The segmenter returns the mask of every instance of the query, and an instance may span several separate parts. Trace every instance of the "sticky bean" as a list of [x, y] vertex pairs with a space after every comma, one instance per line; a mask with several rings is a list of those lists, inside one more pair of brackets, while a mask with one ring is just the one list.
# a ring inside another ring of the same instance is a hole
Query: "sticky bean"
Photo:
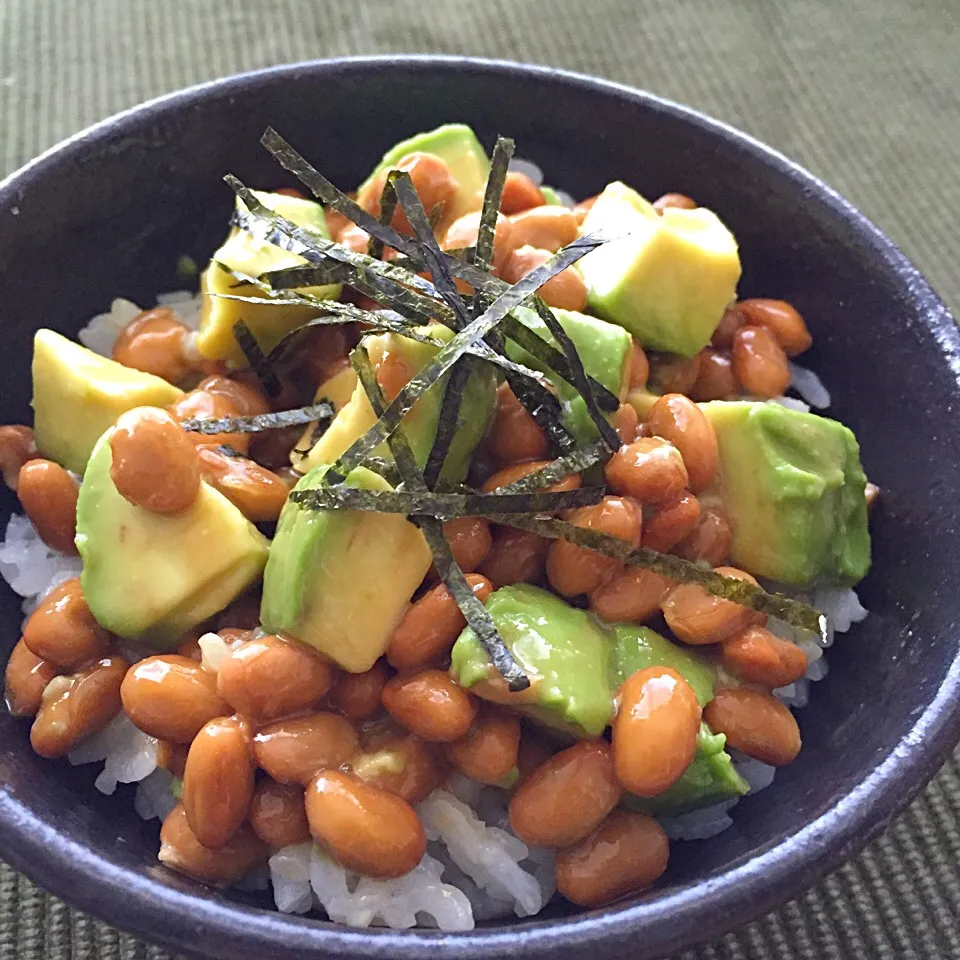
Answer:
[[[392, 634], [387, 650], [387, 659], [391, 666], [402, 671], [411, 671], [422, 667], [446, 655], [459, 635], [466, 625], [466, 621], [456, 601], [445, 584], [439, 584], [427, 592], [408, 609]], [[491, 594], [493, 587], [489, 580], [480, 574], [467, 574], [466, 580], [477, 598], [483, 603]]]
[[180, 426], [165, 412], [148, 408], [139, 408], [121, 415], [110, 437], [112, 456], [110, 476], [119, 493], [131, 504], [154, 513], [167, 514], [180, 512], [194, 503], [200, 491], [201, 479], [196, 449]]
[[[588, 292], [585, 281], [579, 270], [571, 265], [541, 285], [537, 292], [547, 305], [559, 309], [582, 311], [587, 304]], [[499, 270], [501, 278], [508, 283], [514, 284], [552, 257], [551, 251], [527, 245], [515, 248]]]
[[523, 780], [512, 795], [509, 806], [510, 827], [520, 839], [534, 846], [565, 847], [582, 840], [601, 822], [620, 801], [622, 790], [616, 778], [611, 748], [604, 740], [585, 740], [555, 754]]
[[699, 402], [732, 399], [739, 391], [739, 385], [734, 374], [731, 360], [728, 354], [707, 347], [700, 355], [700, 367], [697, 379], [690, 392], [691, 398]]
[[653, 206], [658, 212], [662, 213], [664, 209], [681, 209], [692, 210], [698, 208], [696, 202], [689, 197], [679, 193], [666, 193], [653, 202]]
[[30, 427], [19, 425], [5, 425], [0, 427], [0, 472], [7, 487], [13, 491], [17, 490], [20, 471], [24, 464], [38, 456], [33, 431]]
[[692, 494], [686, 493], [674, 500], [660, 504], [645, 520], [643, 539], [645, 547], [660, 552], [667, 552], [694, 530], [700, 518], [701, 510], [699, 500]]
[[346, 868], [372, 877], [397, 877], [411, 871], [422, 859], [427, 844], [422, 825], [412, 807], [401, 798], [339, 771], [327, 770], [318, 774], [309, 784], [306, 794], [306, 811], [312, 835], [316, 841]]
[[516, 767], [521, 733], [519, 720], [514, 715], [494, 706], [484, 705], [466, 735], [446, 746], [445, 753], [452, 765], [464, 775], [478, 782], [496, 785], [502, 784]]
[[380, 708], [383, 688], [392, 673], [381, 658], [369, 670], [358, 674], [342, 672], [330, 692], [328, 699], [330, 706], [354, 720], [364, 720], [374, 715]]
[[[487, 479], [482, 487], [482, 491], [487, 493], [507, 485], [551, 464], [551, 460], [536, 460], [509, 466], [500, 470]], [[552, 485], [544, 488], [544, 492], [558, 492], [578, 489], [581, 485], [581, 478], [579, 474], [572, 474]]]
[[700, 372], [701, 358], [700, 354], [687, 358], [666, 354], [650, 353], [649, 358], [649, 384], [652, 392], [660, 394], [686, 394], [690, 392], [697, 380]]
[[419, 803], [443, 782], [449, 771], [438, 745], [429, 743], [401, 728], [391, 718], [372, 724], [372, 730], [360, 735], [363, 752], [355, 755], [351, 761], [351, 773], [363, 781], [395, 794], [412, 804]]
[[744, 316], [739, 311], [736, 304], [731, 304], [725, 310], [711, 338], [711, 346], [718, 349], [729, 349], [732, 345], [734, 335], [738, 329], [744, 325], [746, 321]]
[[110, 645], [109, 635], [96, 621], [90, 611], [82, 592], [79, 578], [71, 578], [56, 587], [44, 597], [24, 625], [23, 642], [36, 656], [52, 662], [65, 670], [70, 671], [86, 662], [106, 656]]
[[140, 312], [121, 332], [113, 346], [111, 356], [113, 360], [128, 367], [155, 375], [173, 383], [180, 382], [190, 373], [197, 369], [188, 357], [185, 346], [189, 331], [185, 325], [177, 320], [173, 311], [166, 307], [158, 307]]
[[546, 556], [551, 542], [534, 533], [514, 529], [507, 527], [496, 527], [493, 536], [493, 545], [488, 555], [478, 569], [493, 585], [495, 589], [521, 582], [535, 582], [540, 580], [544, 573]]
[[[236, 399], [223, 392], [213, 393], [198, 389], [194, 389], [186, 394], [168, 408], [169, 413], [178, 421], [190, 419], [217, 419], [240, 415]], [[187, 438], [197, 447], [227, 445], [243, 455], [249, 451], [251, 441], [251, 434], [230, 433], [206, 434], [194, 431], [186, 433]]]
[[639, 425], [639, 418], [636, 410], [630, 403], [621, 403], [611, 421], [619, 437], [621, 444], [630, 444], [636, 439]]
[[213, 849], [221, 849], [232, 839], [246, 819], [254, 788], [254, 769], [247, 730], [236, 717], [221, 717], [208, 722], [195, 737], [189, 749], [183, 776], [182, 799], [188, 823], [194, 835], [204, 846]]
[[161, 845], [158, 859], [167, 866], [202, 882], [218, 885], [224, 885], [240, 880], [260, 864], [265, 863], [269, 854], [269, 848], [245, 823], [221, 849], [213, 850], [202, 845], [190, 828], [183, 805], [179, 803], [163, 822], [160, 835]]
[[297, 784], [280, 784], [266, 777], [256, 785], [248, 812], [248, 821], [255, 834], [270, 847], [277, 849], [295, 844], [309, 842], [311, 838], [306, 814], [304, 789]]
[[458, 739], [466, 734], [476, 714], [477, 707], [474, 698], [462, 688], [445, 672], [435, 669], [428, 669], [412, 675], [393, 677], [384, 687], [382, 701], [385, 708], [399, 724], [425, 740], [433, 742], [446, 742]]
[[[708, 593], [704, 587], [694, 583], [681, 583], [672, 587], [663, 598], [661, 607], [668, 625], [680, 641], [694, 645], [721, 643], [753, 624], [763, 625], [767, 617], [751, 609]], [[716, 573], [756, 584], [756, 580], [745, 572], [732, 567], [717, 567]]]
[[681, 777], [691, 762], [696, 751], [701, 712], [697, 698], [689, 684], [676, 670], [665, 666], [654, 666], [635, 672], [619, 688], [619, 708], [613, 725], [612, 742], [617, 779], [624, 788], [637, 796], [654, 797], [668, 789]]
[[136, 726], [144, 732], [159, 739], [180, 743], [190, 743], [206, 722], [230, 712], [228, 706], [216, 692], [217, 677], [207, 672], [196, 661], [177, 655], [159, 655], [146, 658], [133, 665], [127, 672], [120, 689], [124, 710]]
[[677, 448], [682, 456], [689, 478], [689, 488], [694, 493], [699, 493], [712, 483], [716, 475], [719, 463], [718, 443], [713, 427], [699, 407], [688, 398], [680, 394], [667, 394], [656, 401], [648, 413], [645, 423], [653, 435], [664, 439]]
[[787, 357], [775, 336], [768, 328], [757, 326], [744, 326], [735, 333], [732, 348], [732, 369], [745, 392], [756, 397], [767, 398], [781, 396], [790, 384], [790, 372]]
[[42, 540], [49, 546], [64, 553], [73, 554], [77, 552], [74, 540], [76, 532], [76, 509], [78, 494], [78, 484], [60, 465], [44, 459], [33, 459], [23, 465], [18, 476], [17, 493], [26, 514], [33, 524]]
[[475, 571], [487, 556], [492, 548], [492, 537], [489, 521], [480, 517], [460, 517], [443, 524], [443, 532], [450, 546], [452, 554], [463, 572], [468, 573]]
[[570, 901], [583, 907], [598, 907], [626, 894], [650, 887], [665, 872], [669, 856], [669, 842], [663, 829], [657, 821], [645, 814], [620, 808], [612, 812], [596, 830], [578, 844], [558, 852], [555, 867], [558, 890]]
[[674, 552], [685, 559], [693, 561], [705, 560], [712, 566], [719, 566], [728, 558], [733, 533], [726, 515], [718, 506], [702, 510], [700, 518], [692, 532], [675, 546]]
[[673, 444], [659, 437], [643, 437], [623, 446], [608, 461], [605, 468], [606, 479], [613, 493], [632, 497], [643, 504], [656, 504], [676, 499], [686, 490], [689, 480], [688, 471], [680, 452]]
[[5, 700], [8, 710], [13, 716], [20, 717], [34, 716], [40, 708], [44, 690], [49, 683], [59, 672], [57, 665], [36, 656], [21, 639], [15, 645], [8, 659], [5, 671]]
[[290, 490], [280, 476], [250, 459], [227, 455], [214, 447], [204, 446], [197, 449], [197, 457], [201, 474], [205, 481], [229, 500], [253, 523], [277, 521]]
[[[546, 573], [552, 587], [560, 594], [568, 597], [589, 592], [617, 574], [621, 567], [621, 562], [559, 538], [552, 543], [547, 554]], [[642, 514], [635, 502], [628, 498], [607, 496], [600, 503], [570, 511], [568, 521], [578, 526], [625, 540], [633, 548], [639, 547], [641, 540]]]
[[182, 780], [184, 775], [187, 757], [189, 752], [189, 744], [159, 740], [157, 746], [157, 766], [169, 772], [175, 777]]
[[334, 682], [335, 672], [331, 664], [312, 649], [301, 643], [271, 635], [240, 643], [221, 664], [217, 677], [217, 689], [219, 696], [238, 712], [261, 724], [310, 708], [325, 695]]
[[489, 438], [490, 449], [501, 466], [516, 464], [526, 461], [543, 459], [549, 451], [550, 445], [546, 434], [533, 417], [516, 398], [508, 383], [504, 383], [498, 388], [496, 414]]
[[339, 715], [322, 711], [290, 719], [281, 720], [261, 728], [254, 738], [253, 747], [257, 763], [278, 783], [299, 783], [306, 785], [318, 770], [340, 767], [355, 754], [358, 742], [355, 728], [350, 721]]
[[715, 691], [714, 698], [704, 709], [704, 719], [714, 732], [725, 734], [728, 745], [756, 759], [774, 766], [786, 765], [796, 758], [801, 748], [801, 737], [795, 718], [785, 705], [771, 695], [747, 688], [722, 688]]
[[621, 574], [592, 591], [589, 596], [591, 612], [610, 623], [627, 622], [643, 623], [659, 612], [661, 600], [669, 587], [669, 582], [661, 576], [641, 567], [628, 567]]
[[269, 413], [271, 408], [269, 400], [253, 379], [243, 380], [220, 375], [214, 375], [204, 378], [195, 389], [209, 394], [226, 398], [241, 416], [251, 416]]
[[527, 174], [517, 171], [509, 171], [506, 176], [501, 197], [500, 209], [502, 213], [509, 216], [545, 204], [545, 200], [540, 190]]
[[44, 690], [40, 707], [31, 729], [31, 743], [36, 753], [45, 758], [52, 759], [62, 756], [90, 737], [100, 732], [121, 711], [120, 686], [128, 665], [123, 657], [112, 655], [92, 663], [73, 675], [53, 678]]
[[631, 389], [641, 389], [646, 387], [649, 378], [650, 368], [649, 360], [642, 346], [638, 341], [634, 340], [631, 353], [629, 381]]
[[511, 239], [515, 248], [528, 246], [554, 253], [575, 240], [579, 232], [579, 224], [573, 212], [565, 207], [553, 205], [542, 205], [517, 214], [511, 217], [513, 226]]
[[585, 199], [577, 203], [573, 210], [575, 216], [580, 224], [582, 225], [587, 215], [594, 205], [599, 196], [596, 195]]
[[764, 298], [753, 298], [740, 301], [737, 308], [748, 324], [767, 328], [774, 336], [788, 357], [794, 357], [808, 350], [812, 345], [812, 337], [800, 313], [790, 304], [784, 301]]
[[772, 689], [790, 684], [803, 676], [807, 668], [807, 657], [800, 647], [775, 635], [765, 628], [752, 625], [722, 644], [722, 663], [727, 670], [748, 682], [760, 684]]
[[[445, 234], [441, 247], [445, 250], [463, 249], [477, 244], [480, 219], [480, 210], [462, 216], [452, 223]], [[513, 241], [513, 225], [510, 219], [498, 213], [495, 226], [492, 265], [500, 272], [516, 245]]]

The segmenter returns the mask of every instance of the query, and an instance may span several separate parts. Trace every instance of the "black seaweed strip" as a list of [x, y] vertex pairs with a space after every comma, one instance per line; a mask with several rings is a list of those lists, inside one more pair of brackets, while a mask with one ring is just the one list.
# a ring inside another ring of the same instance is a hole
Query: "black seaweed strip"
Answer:
[[284, 411], [248, 416], [230, 416], [216, 419], [204, 418], [192, 418], [181, 421], [180, 425], [185, 431], [209, 435], [221, 433], [234, 433], [245, 434], [306, 424], [325, 419], [331, 419], [334, 415], [333, 407], [328, 402], [319, 402], [312, 405]]
[[499, 214], [503, 189], [510, 160], [514, 154], [515, 142], [511, 139], [498, 136], [492, 155], [490, 171], [488, 176], [481, 213], [476, 248], [473, 261], [477, 269], [485, 273], [489, 272], [492, 259], [497, 218]]
[[[530, 684], [496, 629], [491, 617], [466, 581], [462, 571], [456, 561], [439, 521], [432, 518], [415, 516], [410, 519], [419, 525], [432, 552], [435, 566], [442, 580], [447, 586], [494, 666], [507, 683], [510, 690], [517, 691], [528, 688]], [[418, 470], [404, 431], [401, 427], [391, 435], [389, 443], [405, 486], [422, 492], [427, 486]], [[358, 349], [351, 356], [360, 381], [366, 390], [375, 413], [382, 417], [384, 410], [382, 396], [368, 357]]]
[[218, 444], [216, 450], [225, 456], [233, 458], [240, 458], [247, 459], [246, 455], [227, 444]]
[[[389, 226], [392, 222], [398, 201], [392, 182], [387, 178], [384, 183], [380, 198], [381, 212], [378, 220], [385, 226]], [[368, 245], [368, 255], [375, 259], [382, 259], [385, 245], [381, 239], [371, 236]]]
[[643, 567], [674, 581], [697, 583], [714, 595], [778, 618], [798, 628], [810, 631], [823, 638], [825, 634], [825, 618], [813, 607], [778, 593], [770, 593], [748, 582], [720, 575], [709, 568], [669, 554], [660, 553], [646, 548], [631, 548], [627, 541], [557, 519], [514, 515], [503, 515], [493, 519], [504, 524], [532, 532], [549, 539], [563, 539], [607, 556], [613, 557], [630, 566]]
[[619, 436], [600, 410], [592, 390], [577, 348], [552, 311], [540, 298], [535, 298], [537, 311], [561, 347], [568, 362], [573, 381], [573, 385], [584, 400], [589, 414], [611, 454], [620, 448]]
[[497, 489], [497, 493], [529, 493], [554, 484], [571, 475], [583, 471], [606, 457], [608, 451], [603, 441], [596, 441], [591, 444], [566, 455], [539, 469], [511, 483]]
[[469, 315], [462, 296], [457, 289], [449, 270], [446, 260], [438, 244], [432, 228], [417, 194], [408, 172], [392, 171], [388, 176], [388, 182], [392, 182], [399, 201], [414, 231], [414, 238], [421, 248], [424, 259], [431, 274], [433, 283], [440, 295], [452, 310], [455, 318], [454, 330], [462, 329], [469, 321]]
[[290, 500], [312, 510], [346, 509], [434, 518], [444, 521], [466, 516], [498, 516], [508, 514], [535, 514], [548, 513], [600, 503], [604, 495], [604, 486], [583, 487], [572, 491], [532, 493], [441, 493], [430, 491], [395, 491], [365, 490], [342, 486], [337, 486], [291, 492]]
[[248, 364], [270, 398], [279, 396], [282, 391], [282, 387], [277, 377], [269, 367], [267, 360], [255, 336], [243, 320], [238, 320], [233, 325], [232, 332]]
[[396, 430], [397, 426], [419, 397], [445, 374], [469, 348], [486, 336], [509, 312], [551, 278], [598, 246], [602, 241], [590, 238], [581, 238], [554, 255], [546, 262], [528, 274], [494, 301], [480, 316], [461, 331], [412, 379], [408, 382], [374, 425], [346, 451], [339, 463], [340, 470], [347, 472], [359, 463]]
[[457, 430], [461, 405], [464, 397], [467, 384], [476, 366], [471, 356], [464, 356], [454, 367], [447, 381], [440, 409], [436, 434], [424, 468], [424, 481], [430, 490], [436, 489], [445, 462]]

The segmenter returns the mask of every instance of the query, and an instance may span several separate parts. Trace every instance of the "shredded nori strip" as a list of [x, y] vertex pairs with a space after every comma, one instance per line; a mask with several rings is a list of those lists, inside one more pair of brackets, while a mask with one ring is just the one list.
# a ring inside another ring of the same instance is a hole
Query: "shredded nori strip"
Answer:
[[233, 458], [242, 458], [247, 459], [246, 454], [242, 453], [231, 446], [227, 444], [218, 444], [215, 449], [220, 453], [225, 456]]
[[[473, 592], [456, 561], [442, 528], [441, 522], [433, 518], [413, 515], [410, 519], [419, 526], [433, 555], [434, 565], [493, 664], [513, 692], [527, 689], [530, 683], [499, 634], [490, 615]], [[419, 472], [404, 431], [401, 427], [390, 436], [389, 444], [404, 482], [410, 489], [422, 492], [426, 486], [422, 476]], [[360, 380], [367, 392], [371, 405], [378, 416], [383, 414], [383, 399], [371, 365], [365, 352], [357, 348], [350, 357]]]
[[531, 493], [557, 483], [570, 475], [579, 473], [609, 456], [605, 443], [600, 440], [555, 460], [551, 463], [511, 483], [498, 488], [496, 492], [500, 494], [513, 493]]
[[[387, 178], [382, 189], [380, 198], [381, 212], [378, 220], [385, 226], [391, 225], [398, 201], [391, 179]], [[381, 239], [371, 236], [368, 245], [368, 255], [375, 259], [382, 259], [385, 245]]]
[[590, 416], [611, 453], [619, 449], [620, 441], [617, 432], [606, 419], [598, 406], [576, 347], [571, 339], [548, 306], [537, 297], [536, 304], [538, 313], [560, 346], [569, 365], [573, 385], [583, 398]]
[[464, 357], [453, 369], [446, 383], [438, 417], [436, 434], [424, 468], [424, 480], [427, 487], [431, 490], [437, 489], [444, 465], [459, 425], [459, 415], [467, 384], [474, 371], [475, 365], [472, 357]]
[[492, 155], [490, 171], [486, 186], [481, 213], [475, 254], [473, 260], [475, 267], [484, 272], [488, 272], [492, 259], [497, 218], [500, 210], [502, 193], [510, 160], [514, 154], [515, 142], [511, 139], [498, 136]]
[[322, 401], [312, 405], [283, 411], [247, 416], [229, 416], [215, 419], [207, 418], [190, 418], [179, 422], [184, 431], [210, 435], [225, 433], [248, 434], [301, 425], [317, 421], [333, 419], [334, 409], [328, 402]]
[[402, 419], [418, 399], [452, 367], [470, 347], [487, 335], [510, 311], [555, 275], [599, 246], [603, 241], [594, 237], [582, 237], [561, 250], [497, 298], [480, 316], [461, 331], [412, 379], [407, 383], [386, 409], [375, 425], [353, 444], [340, 459], [339, 469], [347, 472], [359, 463], [394, 432]]
[[547, 513], [596, 504], [604, 498], [604, 486], [594, 486], [559, 492], [524, 493], [440, 493], [426, 490], [418, 491], [399, 490], [389, 491], [358, 489], [344, 485], [291, 492], [290, 500], [312, 510], [347, 509], [421, 517], [432, 517], [444, 521], [466, 516], [479, 517], [521, 514], [525, 515]]
[[721, 575], [706, 566], [645, 548], [632, 548], [627, 541], [558, 519], [532, 516], [505, 515], [494, 518], [500, 523], [532, 532], [549, 539], [562, 539], [619, 560], [629, 566], [643, 567], [672, 580], [701, 585], [711, 594], [780, 619], [795, 627], [824, 636], [825, 622], [823, 615], [809, 605], [778, 593], [771, 593], [749, 582]]
[[270, 368], [266, 358], [255, 336], [243, 320], [238, 320], [232, 327], [233, 334], [249, 366], [262, 385], [268, 396], [273, 397], [279, 396], [282, 391], [282, 385], [277, 377]]

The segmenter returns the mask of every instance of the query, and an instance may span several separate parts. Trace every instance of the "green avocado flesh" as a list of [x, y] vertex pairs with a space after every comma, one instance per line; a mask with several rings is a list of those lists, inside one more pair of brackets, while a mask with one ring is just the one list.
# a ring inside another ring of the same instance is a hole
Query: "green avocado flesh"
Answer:
[[691, 357], [707, 345], [728, 304], [736, 299], [736, 287], [741, 271], [736, 239], [713, 212], [702, 207], [694, 210], [668, 209], [659, 213], [639, 193], [620, 182], [613, 182], [604, 189], [585, 218], [582, 229], [583, 234], [598, 232], [613, 239], [578, 263], [588, 287], [588, 302], [592, 312], [627, 329], [646, 347]]
[[[246, 366], [246, 360], [233, 334], [233, 327], [239, 319], [246, 324], [264, 351], [268, 351], [287, 333], [318, 314], [312, 307], [270, 304], [265, 300], [263, 306], [211, 295], [202, 297], [202, 317], [196, 345], [200, 353], [209, 359], [224, 360], [236, 367]], [[262, 295], [256, 287], [237, 283], [231, 275], [218, 267], [217, 263], [248, 276], [257, 277], [264, 273], [307, 264], [303, 258], [257, 238], [238, 228], [234, 228], [212, 258], [210, 264], [201, 276], [201, 292], [205, 294], [224, 294], [258, 298]], [[297, 225], [330, 239], [323, 208], [313, 201], [287, 195], [254, 191], [255, 195], [266, 207]], [[300, 292], [322, 299], [336, 299], [342, 290], [338, 283], [304, 289]], [[237, 209], [246, 209], [238, 197]]]
[[[632, 348], [632, 337], [621, 327], [582, 313], [554, 308], [554, 315], [575, 346], [583, 364], [585, 372], [621, 399], [625, 396], [629, 378], [629, 366]], [[598, 438], [598, 431], [587, 410], [584, 400], [574, 387], [555, 375], [553, 379], [561, 404], [564, 424], [580, 442], [590, 442]], [[555, 347], [559, 346], [542, 319], [532, 309], [516, 308], [513, 316]], [[506, 351], [509, 358], [549, 374], [551, 370], [514, 342], [507, 341]]]
[[[496, 398], [496, 373], [487, 365], [481, 365], [473, 372], [467, 382], [458, 414], [457, 426], [441, 474], [441, 481], [458, 484], [466, 477], [473, 451], [488, 430], [495, 414]], [[333, 463], [377, 421], [362, 384], [357, 383], [350, 401], [340, 409], [331, 425], [303, 460], [294, 464], [299, 472]], [[442, 345], [453, 337], [453, 331], [439, 323], [417, 329], [435, 339], [436, 345], [389, 333], [364, 337], [363, 344], [375, 366], [391, 354], [398, 354], [413, 373], [418, 372], [432, 360]], [[403, 419], [404, 430], [418, 465], [423, 468], [435, 440], [448, 379], [448, 374], [427, 390]], [[385, 446], [377, 454], [389, 458], [389, 452]]]
[[675, 815], [746, 794], [749, 790], [749, 783], [735, 770], [730, 755], [724, 750], [726, 739], [723, 734], [714, 734], [705, 723], [701, 723], [694, 759], [679, 780], [661, 794], [649, 799], [628, 795], [624, 799], [624, 805], [655, 815]]
[[[537, 587], [524, 584], [504, 587], [491, 594], [485, 605], [504, 641], [531, 680], [533, 696], [520, 709], [546, 725], [561, 728], [577, 736], [598, 737], [609, 723], [613, 712], [612, 693], [609, 680], [610, 641], [602, 626], [587, 613], [570, 606], [552, 594]], [[456, 642], [451, 653], [451, 674], [461, 686], [470, 689], [495, 676], [495, 671], [472, 629], [467, 626]], [[477, 693], [483, 697], [482, 686]]]
[[[265, 631], [287, 635], [317, 649], [349, 672], [365, 672], [385, 652], [391, 634], [433, 561], [421, 531], [401, 515], [355, 511], [316, 511], [288, 501], [281, 514], [264, 575], [261, 620]], [[368, 490], [390, 490], [390, 485], [378, 475], [360, 466], [347, 476], [347, 485]], [[313, 469], [297, 483], [295, 490], [308, 490], [322, 486], [328, 466]]]
[[133, 505], [118, 492], [110, 476], [112, 453], [110, 442], [112, 428], [104, 433], [92, 452], [78, 497], [76, 545], [83, 561], [81, 588], [93, 615], [102, 626], [120, 636], [141, 641], [158, 650], [173, 649], [183, 634], [218, 612], [259, 579], [267, 559], [268, 542], [235, 506], [213, 488], [203, 483], [193, 505], [176, 514], [161, 515]]
[[376, 188], [375, 180], [381, 172], [395, 167], [406, 157], [415, 152], [432, 154], [445, 161], [452, 175], [458, 183], [457, 192], [443, 213], [442, 224], [447, 226], [461, 216], [481, 209], [491, 162], [472, 129], [464, 124], [445, 124], [433, 130], [419, 134], [398, 143], [385, 154], [370, 176], [358, 190], [358, 198], [363, 205], [369, 191]]
[[712, 699], [716, 670], [708, 661], [693, 651], [670, 641], [650, 628], [628, 624], [613, 625], [610, 630], [612, 637], [611, 684], [614, 691], [635, 672], [653, 666], [667, 666], [676, 670], [689, 683], [702, 708]]
[[859, 460], [859, 447], [853, 433], [840, 423], [814, 414], [792, 410], [775, 403], [714, 401], [700, 406], [717, 433], [720, 456], [720, 494], [732, 523], [733, 535], [730, 555], [732, 563], [756, 575], [802, 586], [818, 578], [844, 584], [857, 583], [870, 567], [870, 542], [865, 495], [866, 478]]
[[183, 391], [159, 377], [130, 368], [93, 352], [51, 330], [41, 329], [35, 333], [32, 365], [34, 430], [37, 447], [44, 456], [77, 473], [84, 473], [92, 450], [103, 433], [126, 411], [141, 406], [168, 406], [183, 396]]

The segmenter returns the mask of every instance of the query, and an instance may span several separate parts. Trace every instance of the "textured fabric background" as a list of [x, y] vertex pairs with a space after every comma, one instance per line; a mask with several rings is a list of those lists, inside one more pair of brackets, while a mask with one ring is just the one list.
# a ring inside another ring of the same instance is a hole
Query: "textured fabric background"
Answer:
[[[461, 53], [551, 64], [619, 80], [692, 105], [756, 135], [812, 169], [872, 217], [918, 264], [956, 313], [960, 305], [960, 237], [953, 221], [960, 208], [960, 0], [516, 0], [446, 0], [441, 4], [399, 0], [0, 0], [0, 176], [70, 133], [146, 98], [218, 76], [280, 62], [336, 55], [399, 52]], [[685, 955], [683, 960], [860, 960], [957, 960], [960, 952], [960, 753], [895, 826], [863, 854], [794, 902], [712, 945]], [[167, 959], [169, 955], [75, 912], [0, 864], [0, 960]]]

